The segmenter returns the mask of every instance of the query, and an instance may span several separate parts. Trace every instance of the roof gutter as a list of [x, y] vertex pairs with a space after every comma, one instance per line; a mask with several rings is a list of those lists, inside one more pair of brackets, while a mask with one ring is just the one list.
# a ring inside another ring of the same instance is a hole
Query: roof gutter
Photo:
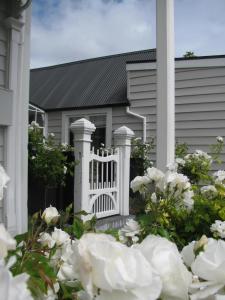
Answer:
[[131, 111], [130, 112], [130, 107], [127, 106], [126, 109], [126, 113], [129, 115], [133, 116], [142, 120], [143, 124], [143, 143], [146, 143], [146, 127], [147, 129], [146, 124], [146, 117], [139, 114], [135, 113]]

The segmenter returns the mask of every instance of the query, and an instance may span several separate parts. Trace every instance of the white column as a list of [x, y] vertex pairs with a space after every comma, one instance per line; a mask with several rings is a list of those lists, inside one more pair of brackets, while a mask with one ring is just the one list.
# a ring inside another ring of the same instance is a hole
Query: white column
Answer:
[[75, 165], [74, 186], [74, 211], [77, 212], [83, 210], [87, 212], [91, 212], [89, 208], [89, 197], [88, 199], [89, 193], [89, 160], [90, 156], [91, 136], [95, 129], [95, 125], [86, 119], [82, 118], [72, 123], [70, 128], [74, 135], [74, 150], [76, 166]]
[[5, 24], [8, 29], [9, 43], [8, 54], [8, 79], [7, 88], [13, 91], [12, 125], [7, 128], [7, 150], [6, 167], [10, 180], [8, 187], [4, 206], [5, 222], [9, 231], [13, 234], [24, 233], [27, 229], [28, 220], [27, 201], [27, 164], [28, 120], [29, 85], [29, 79], [30, 67], [29, 63], [30, 55], [29, 49], [30, 41], [30, 23], [31, 9], [30, 7], [25, 11], [23, 12], [21, 17], [17, 19], [11, 17], [5, 20]]
[[120, 215], [129, 215], [129, 199], [130, 177], [130, 164], [131, 144], [131, 140], [134, 135], [134, 132], [126, 126], [123, 126], [114, 131], [114, 146], [119, 149], [119, 199], [120, 205], [119, 209], [120, 211]]
[[169, 163], [173, 163], [174, 159], [175, 145], [175, 97], [174, 54], [174, 0], [157, 0], [156, 13], [157, 17], [156, 24], [157, 48], [157, 167], [163, 171], [165, 171], [166, 167]]

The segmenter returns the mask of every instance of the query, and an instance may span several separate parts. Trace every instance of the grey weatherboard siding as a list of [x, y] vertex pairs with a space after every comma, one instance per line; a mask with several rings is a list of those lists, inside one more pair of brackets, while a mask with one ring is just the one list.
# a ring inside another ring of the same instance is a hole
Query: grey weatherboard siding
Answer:
[[[209, 68], [176, 69], [176, 138], [181, 143], [185, 142], [190, 146], [190, 150], [201, 149], [208, 152], [209, 150], [208, 145], [215, 142], [215, 137], [219, 135], [225, 136], [225, 67], [207, 67]], [[145, 70], [143, 71], [128, 71], [128, 96], [131, 111], [138, 113], [147, 117], [147, 139], [156, 136], [156, 70]], [[135, 133], [136, 137], [142, 137], [143, 128], [142, 122], [138, 119], [126, 114], [126, 107], [112, 107], [112, 129], [114, 130], [123, 125], [130, 127]], [[55, 133], [57, 141], [61, 142], [62, 111], [48, 112], [48, 131]], [[152, 156], [155, 161], [155, 151]], [[225, 156], [223, 152], [223, 161]]]
[[[6, 62], [7, 42], [7, 33], [6, 29], [2, 26], [0, 26], [0, 88], [5, 88], [6, 86]], [[4, 166], [4, 127], [0, 125], [0, 164]], [[1, 1], [0, 6], [0, 21], [4, 20], [6, 16], [5, 8], [3, 3]], [[3, 201], [0, 201], [0, 223], [3, 222]]]
[[[2, 26], [0, 26], [0, 87], [5, 87], [6, 81], [6, 60], [7, 42], [7, 33], [6, 29]], [[5, 19], [5, 12], [3, 6], [4, 6], [3, 3], [0, 3], [0, 21]]]
[[[200, 149], [209, 152], [208, 144], [215, 143], [215, 136], [225, 136], [225, 67], [208, 67], [206, 68], [180, 69], [176, 69], [176, 80], [175, 87], [176, 105], [175, 109], [176, 113], [176, 138], [181, 143], [186, 143], [190, 146], [190, 150]], [[145, 71], [128, 71], [128, 98], [131, 104], [131, 110], [147, 116], [147, 137], [156, 137], [156, 70], [149, 70]], [[133, 128], [137, 135], [140, 135], [140, 131]], [[225, 157], [223, 152], [223, 161]]]

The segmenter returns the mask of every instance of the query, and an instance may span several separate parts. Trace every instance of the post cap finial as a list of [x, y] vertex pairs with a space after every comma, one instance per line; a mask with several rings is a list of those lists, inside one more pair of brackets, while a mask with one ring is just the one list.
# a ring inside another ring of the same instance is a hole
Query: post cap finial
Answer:
[[135, 135], [133, 131], [129, 128], [125, 126], [123, 126], [119, 128], [114, 131], [114, 136], [123, 137], [131, 138]]
[[95, 131], [96, 129], [95, 125], [88, 120], [84, 118], [82, 118], [72, 123], [70, 127], [72, 131], [76, 132], [80, 131], [79, 132], [83, 131], [84, 132], [89, 132], [91, 133]]

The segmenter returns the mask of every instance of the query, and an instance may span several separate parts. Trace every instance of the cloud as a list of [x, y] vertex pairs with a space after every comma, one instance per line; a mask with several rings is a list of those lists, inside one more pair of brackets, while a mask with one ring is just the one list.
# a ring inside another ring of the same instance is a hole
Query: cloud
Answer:
[[155, 14], [154, 1], [144, 0], [125, 0], [121, 1], [109, 0], [50, 0], [46, 1], [40, 0], [35, 0], [33, 6], [33, 13], [31, 43], [31, 63], [32, 67], [36, 67], [101, 56], [118, 53], [150, 48], [155, 47], [155, 33], [153, 29], [154, 25]]
[[223, 0], [175, 0], [176, 5], [175, 8], [175, 17], [176, 39], [176, 55], [181, 56], [188, 50], [194, 51], [198, 55], [208, 55], [225, 54], [225, 41], [224, 37], [225, 21], [225, 1]]
[[[155, 19], [156, 11], [155, 4], [156, 0], [33, 0], [33, 12], [31, 42], [31, 63], [32, 67], [44, 66], [84, 59], [119, 53], [152, 48], [156, 47], [155, 34]], [[225, 54], [225, 41], [224, 37], [225, 19], [224, 13], [225, 9], [225, 0], [174, 0], [175, 6], [175, 20], [176, 56], [181, 56], [188, 50], [194, 51], [198, 55]]]

